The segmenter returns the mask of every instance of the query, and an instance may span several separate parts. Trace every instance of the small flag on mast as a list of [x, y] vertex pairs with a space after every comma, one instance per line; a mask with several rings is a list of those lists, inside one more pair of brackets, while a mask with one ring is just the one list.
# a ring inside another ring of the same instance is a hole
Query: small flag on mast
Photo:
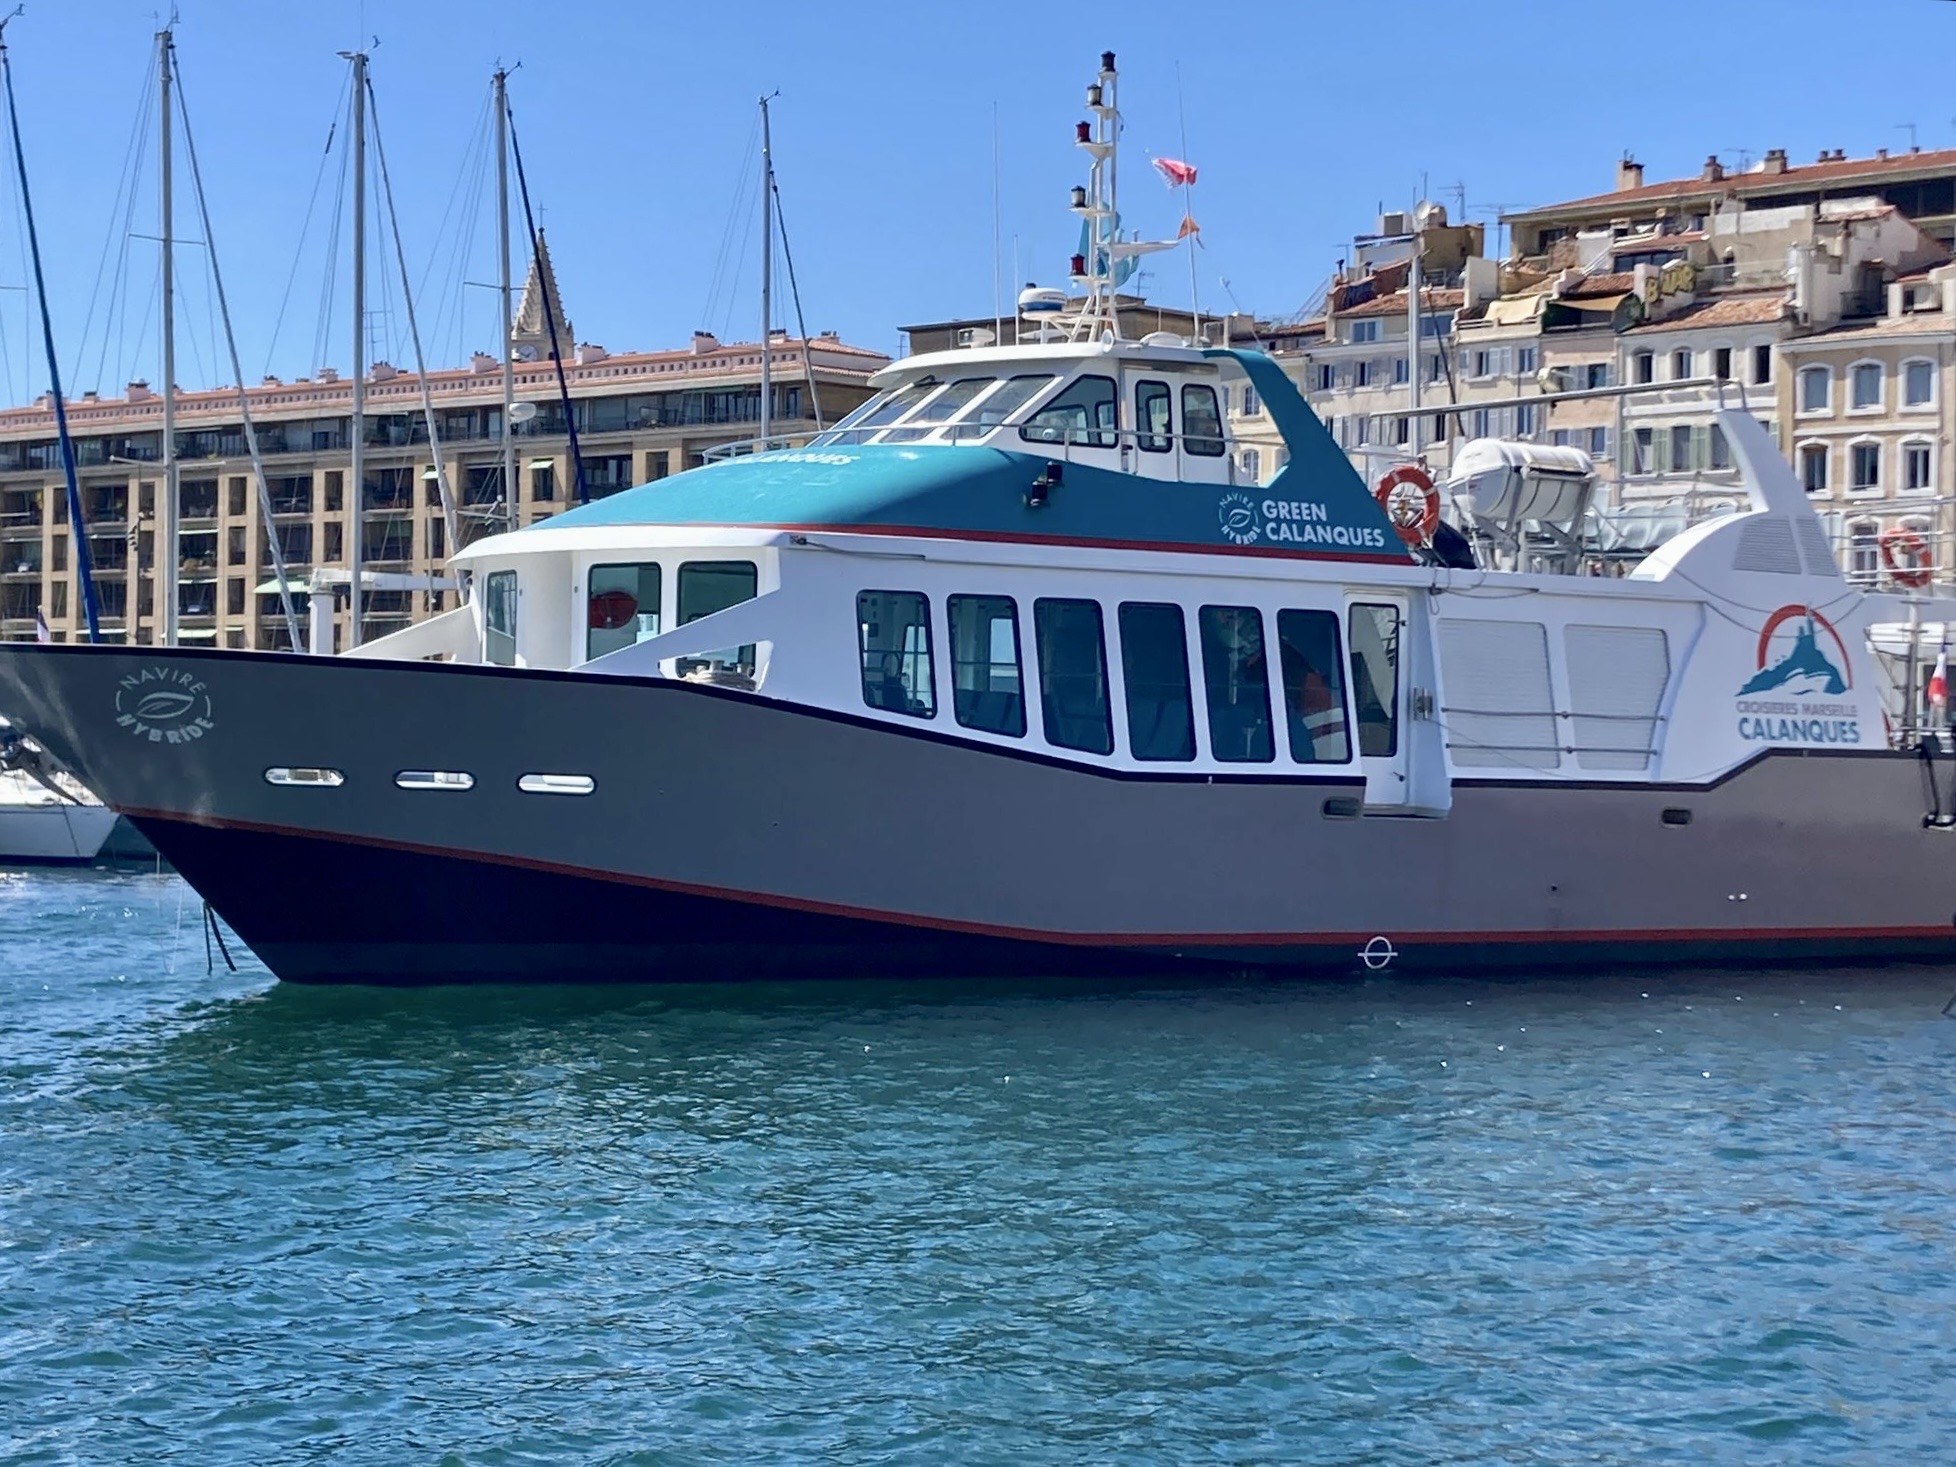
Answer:
[[1186, 214], [1177, 232], [1177, 240], [1200, 234], [1200, 226], [1193, 220], [1192, 215]]
[[35, 621], [36, 625], [36, 642], [42, 644], [48, 644], [52, 642], [52, 635], [42, 609], [37, 606]]
[[1939, 655], [1927, 687], [1927, 695], [1932, 708], [1939, 711], [1947, 705], [1948, 697], [1947, 672], [1947, 651], [1946, 647], [1939, 650]]
[[1170, 158], [1160, 157], [1152, 160], [1154, 165], [1161, 173], [1170, 187], [1191, 187], [1197, 180], [1197, 167], [1186, 162]]

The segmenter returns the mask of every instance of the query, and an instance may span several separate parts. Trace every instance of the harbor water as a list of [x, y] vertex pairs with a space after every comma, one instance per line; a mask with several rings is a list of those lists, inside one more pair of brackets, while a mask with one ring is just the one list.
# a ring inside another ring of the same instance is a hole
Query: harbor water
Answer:
[[249, 961], [207, 972], [198, 901], [170, 877], [49, 874], [0, 880], [0, 1462], [898, 1463], [1935, 1461], [1956, 1456], [1956, 1163], [1949, 972], [1640, 974], [1527, 981], [1167, 984], [1145, 988], [915, 985], [385, 992], [281, 987]]

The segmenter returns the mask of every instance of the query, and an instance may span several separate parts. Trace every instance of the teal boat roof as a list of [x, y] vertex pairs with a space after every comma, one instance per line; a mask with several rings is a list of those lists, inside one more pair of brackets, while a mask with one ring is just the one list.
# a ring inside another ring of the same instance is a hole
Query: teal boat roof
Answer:
[[631, 525], [753, 527], [1297, 556], [1405, 563], [1409, 553], [1358, 475], [1277, 364], [1259, 352], [1212, 350], [1204, 354], [1240, 368], [1255, 387], [1290, 454], [1272, 481], [1261, 485], [1159, 480], [1056, 456], [1003, 431], [1010, 448], [956, 443], [843, 444], [771, 451], [712, 463], [578, 507], [516, 534], [547, 538], [564, 530]]

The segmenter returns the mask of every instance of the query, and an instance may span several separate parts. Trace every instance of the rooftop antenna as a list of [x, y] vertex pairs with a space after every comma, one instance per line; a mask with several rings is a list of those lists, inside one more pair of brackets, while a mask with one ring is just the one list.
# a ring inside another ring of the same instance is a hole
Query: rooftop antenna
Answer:
[[1119, 334], [1113, 296], [1120, 278], [1114, 255], [1119, 236], [1117, 201], [1117, 150], [1120, 119], [1117, 103], [1117, 74], [1114, 51], [1102, 52], [1098, 77], [1086, 90], [1086, 108], [1093, 120], [1076, 123], [1076, 143], [1090, 158], [1088, 185], [1073, 190], [1072, 210], [1082, 218], [1081, 251], [1072, 257], [1070, 275], [1086, 296], [1072, 333], [1072, 339], [1091, 339], [1110, 326]]
[[1917, 144], [1917, 126], [1913, 121], [1895, 125], [1898, 130], [1906, 130], [1909, 136], [1911, 153], [1919, 151]]

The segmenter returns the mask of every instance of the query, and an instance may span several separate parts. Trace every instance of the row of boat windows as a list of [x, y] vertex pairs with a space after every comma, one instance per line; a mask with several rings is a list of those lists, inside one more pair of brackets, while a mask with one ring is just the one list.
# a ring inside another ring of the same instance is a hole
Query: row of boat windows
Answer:
[[[587, 576], [585, 657], [586, 661], [659, 635], [664, 625], [663, 566], [657, 562], [595, 565]], [[677, 567], [675, 625], [682, 626], [748, 600], [757, 595], [758, 572], [754, 561], [684, 561]], [[484, 659], [501, 666], [516, 666], [518, 614], [517, 572], [505, 569], [484, 577]], [[750, 651], [741, 661], [752, 663]]]
[[[1054, 383], [1056, 373], [1031, 373], [1002, 378], [990, 374], [943, 382], [931, 376], [871, 399], [813, 445], [916, 442], [934, 436], [949, 442], [984, 437], [1000, 427]], [[1113, 377], [1088, 374], [1074, 380], [1021, 423], [1018, 436], [1025, 442], [1113, 448], [1120, 440], [1120, 394]], [[1186, 382], [1181, 389], [1183, 448], [1193, 456], [1220, 457], [1226, 453], [1218, 395], [1213, 385]], [[1134, 440], [1143, 452], [1169, 453], [1174, 441], [1174, 393], [1168, 381], [1148, 379], [1134, 383]]]
[[[273, 786], [301, 788], [339, 788], [345, 784], [345, 773], [336, 769], [312, 766], [273, 766], [264, 771], [264, 780]], [[476, 781], [473, 775], [465, 771], [425, 770], [402, 770], [395, 775], [394, 784], [403, 790], [463, 792], [474, 788]], [[591, 776], [575, 774], [531, 773], [519, 776], [516, 786], [520, 793], [587, 796], [595, 791], [595, 781]]]
[[[1351, 761], [1353, 723], [1361, 757], [1387, 757], [1397, 752], [1399, 613], [1394, 605], [1355, 603], [1344, 629], [1333, 611], [1284, 609], [1274, 616], [1276, 719], [1265, 614], [1254, 606], [1204, 605], [1196, 613], [1203, 698], [1211, 758], [1223, 763], [1268, 763], [1276, 760], [1275, 722], [1283, 722], [1292, 763], [1341, 764]], [[1174, 603], [1121, 602], [1116, 610], [1120, 687], [1127, 717], [1129, 753], [1138, 761], [1192, 761], [1197, 758], [1196, 719], [1184, 609]], [[1104, 756], [1116, 749], [1102, 604], [1086, 598], [1038, 598], [1031, 607], [1040, 711], [1045, 741], [1055, 747]], [[974, 594], [945, 597], [953, 717], [965, 729], [1018, 738], [1028, 733], [1019, 608], [1012, 597]], [[931, 598], [913, 591], [866, 590], [857, 597], [863, 701], [873, 710], [932, 720], [939, 711]], [[1349, 629], [1349, 657], [1341, 651], [1341, 631]]]

